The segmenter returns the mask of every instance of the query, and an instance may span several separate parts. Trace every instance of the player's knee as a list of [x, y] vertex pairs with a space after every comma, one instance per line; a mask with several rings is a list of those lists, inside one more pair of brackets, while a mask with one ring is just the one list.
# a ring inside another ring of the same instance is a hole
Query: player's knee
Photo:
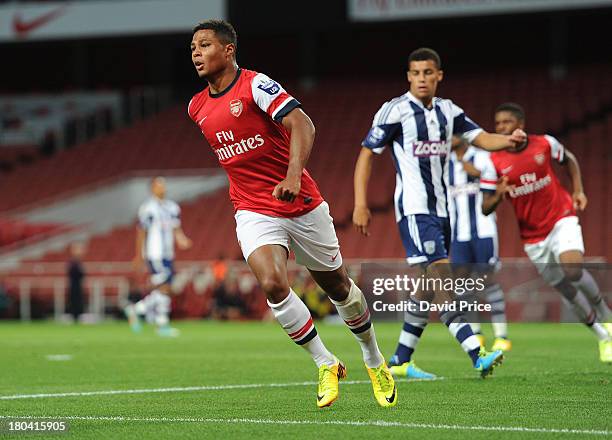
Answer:
[[346, 274], [337, 272], [335, 273], [330, 272], [328, 276], [317, 278], [317, 282], [330, 298], [336, 301], [344, 301], [348, 297], [351, 287], [351, 282]]
[[330, 286], [325, 290], [329, 297], [336, 301], [344, 301], [348, 297], [350, 290], [350, 282], [346, 283], [342, 282], [337, 282]]
[[582, 269], [581, 267], [571, 266], [564, 266], [563, 269], [564, 275], [567, 280], [571, 282], [576, 282], [580, 280], [582, 276]]
[[289, 292], [289, 286], [286, 280], [284, 280], [279, 276], [274, 275], [270, 275], [265, 277], [261, 280], [261, 287], [267, 297], [271, 302], [276, 304], [284, 300], [287, 296]]

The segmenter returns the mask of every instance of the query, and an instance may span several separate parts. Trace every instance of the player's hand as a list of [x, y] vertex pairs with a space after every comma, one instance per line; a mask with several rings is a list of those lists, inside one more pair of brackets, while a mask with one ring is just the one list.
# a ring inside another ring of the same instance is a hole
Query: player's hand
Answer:
[[505, 195], [510, 192], [513, 188], [513, 185], [509, 185], [508, 182], [508, 177], [506, 176], [502, 176], [498, 181], [496, 188], [496, 194], [498, 197], [505, 198]]
[[183, 235], [179, 235], [176, 237], [177, 241], [177, 245], [180, 250], [186, 250], [191, 248], [193, 244], [192, 240], [187, 237], [187, 236]]
[[139, 273], [144, 271], [144, 261], [142, 257], [137, 256], [133, 258], [132, 263], [132, 268], [135, 273]]
[[272, 196], [276, 199], [282, 201], [293, 202], [299, 194], [301, 187], [301, 176], [295, 177], [291, 177], [287, 176], [284, 180], [277, 184], [272, 193]]
[[353, 213], [352, 219], [354, 227], [358, 232], [365, 236], [369, 236], [370, 234], [368, 230], [371, 219], [371, 214], [370, 210], [366, 207], [355, 207]]
[[581, 192], [574, 192], [572, 195], [573, 205], [574, 209], [578, 210], [579, 211], [584, 211], [588, 203], [588, 200], [584, 192], [580, 191]]
[[465, 161], [461, 160], [461, 165], [462, 163], [463, 168], [466, 172], [469, 175], [476, 178], [479, 178], [481, 174], [480, 170], [479, 170], [470, 162]]
[[509, 136], [509, 140], [513, 148], [519, 148], [523, 146], [527, 141], [527, 136], [525, 132], [521, 129], [515, 129], [511, 135]]

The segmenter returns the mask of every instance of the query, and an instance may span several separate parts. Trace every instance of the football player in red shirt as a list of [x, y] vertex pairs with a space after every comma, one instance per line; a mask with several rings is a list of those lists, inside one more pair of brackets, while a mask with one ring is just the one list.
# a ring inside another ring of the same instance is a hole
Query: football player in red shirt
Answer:
[[290, 249], [294, 251], [297, 263], [306, 267], [314, 279], [326, 293], [360, 344], [377, 402], [385, 408], [397, 404], [397, 391], [391, 374], [378, 348], [368, 306], [362, 292], [349, 277], [344, 266], [328, 205], [323, 199], [316, 184], [305, 168], [314, 140], [315, 131], [313, 123], [300, 107], [300, 103], [283, 89], [278, 83], [261, 73], [239, 68], [236, 61], [237, 39], [233, 25], [221, 20], [208, 20], [194, 27], [191, 45], [192, 61], [199, 77], [208, 81], [208, 86], [194, 96], [188, 106], [188, 114], [199, 127], [229, 177], [230, 197], [234, 205], [238, 240], [245, 259], [259, 282], [275, 317], [291, 338], [309, 352], [319, 369], [317, 405], [323, 407], [331, 405], [338, 397], [338, 379], [346, 377], [346, 368], [324, 345], [317, 333], [309, 310], [290, 287], [287, 278], [287, 262]]
[[[492, 213], [505, 197], [512, 203], [517, 218], [525, 251], [546, 282], [557, 289], [570, 304], [580, 320], [593, 330], [599, 340], [600, 358], [602, 362], [612, 362], [612, 324], [608, 323], [610, 316], [610, 311], [590, 273], [583, 268], [584, 243], [576, 211], [583, 211], [587, 205], [587, 198], [584, 193], [579, 165], [574, 155], [553, 137], [548, 135], [529, 135], [526, 143], [520, 147], [492, 153], [488, 164], [481, 174], [480, 183], [483, 194], [482, 210], [485, 215]], [[524, 129], [525, 115], [521, 106], [513, 103], [499, 105], [495, 113], [495, 129], [498, 134], [508, 134], [518, 128]], [[573, 190], [571, 195], [559, 182], [552, 167], [553, 159], [565, 166], [571, 178]]]

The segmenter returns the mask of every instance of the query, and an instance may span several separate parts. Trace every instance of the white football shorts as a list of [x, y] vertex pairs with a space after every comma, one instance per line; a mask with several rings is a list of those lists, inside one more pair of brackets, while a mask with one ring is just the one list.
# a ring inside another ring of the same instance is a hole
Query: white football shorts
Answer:
[[327, 202], [323, 202], [311, 211], [301, 216], [289, 218], [275, 217], [244, 210], [239, 210], [235, 213], [237, 238], [246, 261], [254, 250], [264, 245], [275, 244], [280, 245], [294, 252], [297, 263], [315, 271], [330, 271], [338, 269], [342, 264], [342, 258], [329, 207]]
[[561, 219], [556, 222], [552, 230], [545, 239], [539, 242], [524, 245], [524, 250], [530, 259], [536, 266], [539, 272], [546, 282], [552, 285], [556, 285], [563, 279], [564, 275], [562, 269], [558, 266], [559, 260], [559, 255], [567, 251], [577, 250], [584, 254], [584, 245], [581, 227], [577, 216], [569, 216]]

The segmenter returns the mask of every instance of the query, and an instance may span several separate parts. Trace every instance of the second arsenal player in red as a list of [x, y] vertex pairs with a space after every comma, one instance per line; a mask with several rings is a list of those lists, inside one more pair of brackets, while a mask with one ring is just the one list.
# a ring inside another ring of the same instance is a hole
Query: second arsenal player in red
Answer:
[[238, 240], [245, 259], [259, 282], [274, 316], [293, 341], [302, 346], [312, 357], [319, 370], [317, 405], [323, 407], [331, 405], [338, 397], [338, 380], [346, 377], [346, 367], [326, 348], [317, 332], [307, 307], [289, 286], [287, 275], [287, 262], [290, 248], [294, 252], [297, 263], [306, 267], [319, 286], [324, 290], [359, 343], [377, 402], [385, 408], [397, 404], [397, 392], [393, 378], [379, 350], [365, 297], [355, 283], [350, 279], [344, 266], [328, 205], [323, 199], [315, 182], [305, 168], [314, 140], [314, 125], [297, 100], [284, 90], [281, 85], [264, 74], [239, 68], [236, 61], [237, 37], [232, 25], [222, 20], [208, 20], [194, 27], [191, 48], [192, 61], [199, 77], [208, 81], [208, 86], [194, 96], [188, 106], [189, 116], [198, 126], [229, 177], [230, 187], [229, 193], [234, 206]]
[[[485, 215], [491, 214], [505, 197], [512, 203], [518, 221], [525, 252], [534, 264], [545, 281], [557, 289], [571, 305], [578, 318], [594, 332], [599, 341], [600, 361], [612, 363], [612, 327], [609, 308], [601, 296], [599, 288], [590, 273], [583, 268], [584, 247], [581, 228], [575, 211], [583, 211], [587, 205], [587, 198], [584, 193], [579, 165], [574, 155], [551, 135], [529, 135], [526, 143], [520, 147], [492, 153], [486, 167], [481, 171], [480, 184], [483, 194], [482, 210]], [[498, 134], [507, 134], [518, 128], [524, 129], [525, 123], [525, 113], [520, 105], [512, 103], [499, 105], [495, 113], [495, 127]], [[565, 166], [571, 178], [573, 189], [572, 195], [562, 186], [555, 174], [552, 165], [553, 160]]]

